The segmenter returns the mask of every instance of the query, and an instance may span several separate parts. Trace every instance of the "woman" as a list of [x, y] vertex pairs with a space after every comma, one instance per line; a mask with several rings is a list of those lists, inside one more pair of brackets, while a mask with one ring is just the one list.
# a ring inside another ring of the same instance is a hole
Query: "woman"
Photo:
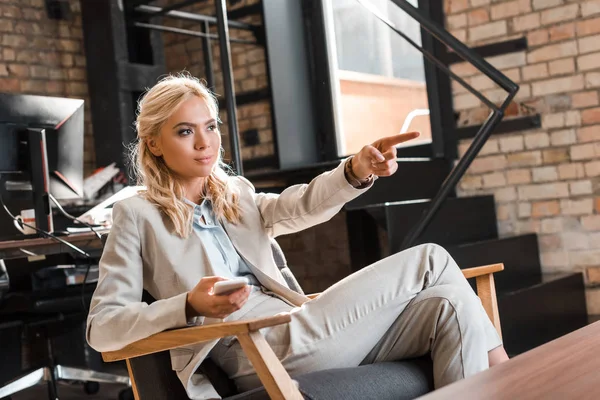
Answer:
[[[146, 193], [117, 203], [113, 212], [113, 226], [100, 263], [100, 278], [92, 300], [87, 325], [87, 340], [97, 351], [112, 351], [161, 331], [191, 325], [252, 318], [290, 312], [292, 323], [263, 330], [268, 342], [290, 374], [414, 357], [432, 353], [435, 387], [440, 387], [508, 359], [499, 337], [479, 301], [448, 253], [436, 245], [422, 245], [386, 258], [343, 279], [312, 300], [289, 289], [274, 262], [269, 241], [275, 236], [296, 232], [330, 219], [343, 205], [368, 189], [376, 177], [392, 175], [397, 169], [395, 145], [418, 136], [418, 132], [381, 139], [305, 185], [290, 186], [279, 195], [256, 193], [251, 183], [239, 176], [227, 176], [221, 160], [222, 151], [216, 100], [197, 79], [187, 76], [169, 76], [150, 89], [139, 102], [135, 159], [141, 183], [147, 187]], [[235, 337], [170, 351], [172, 365], [192, 399], [219, 397], [204, 375], [193, 373], [208, 355], [233, 379], [241, 391], [261, 385]], [[213, 295], [212, 288], [217, 281], [245, 276], [251, 284], [228, 295]], [[141, 301], [143, 288], [158, 300], [149, 305]]]

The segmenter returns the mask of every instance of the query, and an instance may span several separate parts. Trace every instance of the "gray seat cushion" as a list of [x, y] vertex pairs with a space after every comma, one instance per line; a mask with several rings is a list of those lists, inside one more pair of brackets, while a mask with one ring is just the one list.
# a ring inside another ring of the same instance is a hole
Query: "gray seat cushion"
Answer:
[[[419, 359], [396, 362], [388, 362], [349, 368], [332, 369], [304, 374], [293, 378], [299, 383], [299, 387], [305, 399], [316, 400], [404, 400], [413, 399], [433, 390], [432, 364], [429, 358], [419, 358]], [[263, 387], [227, 398], [227, 400], [268, 400], [269, 398]]]

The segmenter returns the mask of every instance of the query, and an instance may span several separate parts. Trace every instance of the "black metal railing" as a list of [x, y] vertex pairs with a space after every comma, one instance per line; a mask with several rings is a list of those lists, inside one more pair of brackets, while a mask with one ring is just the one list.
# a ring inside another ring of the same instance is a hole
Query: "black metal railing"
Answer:
[[479, 153], [492, 132], [501, 121], [508, 106], [518, 91], [519, 86], [456, 38], [443, 28], [423, 16], [418, 9], [405, 0], [390, 0], [412, 18], [419, 23], [421, 27], [434, 37], [476, 68], [507, 92], [507, 96], [500, 106], [490, 100], [454, 73], [441, 61], [426, 51], [405, 34], [399, 30], [367, 0], [357, 0], [363, 7], [411, 44], [415, 48], [422, 53], [424, 57], [462, 85], [466, 89], [480, 100], [492, 110], [490, 114], [475, 136], [472, 143], [445, 180], [416, 225], [409, 232], [402, 242], [401, 249], [405, 249], [413, 245], [415, 241], [424, 231], [433, 219], [443, 203], [465, 173], [469, 166]]
[[[135, 10], [138, 14], [131, 24], [136, 27], [155, 30], [202, 38], [203, 44], [205, 70], [208, 87], [214, 90], [215, 82], [213, 68], [213, 60], [210, 40], [219, 40], [221, 68], [223, 76], [224, 96], [226, 102], [227, 122], [229, 134], [232, 168], [238, 175], [243, 175], [243, 168], [239, 140], [235, 91], [234, 87], [230, 43], [259, 45], [258, 40], [250, 40], [234, 38], [230, 38], [229, 28], [254, 32], [255, 38], [260, 31], [260, 27], [239, 21], [229, 21], [228, 18], [225, 0], [215, 0], [216, 16], [210, 16], [178, 10], [204, 0], [186, 0], [163, 8], [144, 4], [147, 1], [140, 1], [135, 5]], [[200, 31], [167, 26], [153, 22], [157, 17], [165, 17], [195, 22], [200, 24]], [[217, 34], [210, 34], [209, 29], [210, 25], [217, 25]]]

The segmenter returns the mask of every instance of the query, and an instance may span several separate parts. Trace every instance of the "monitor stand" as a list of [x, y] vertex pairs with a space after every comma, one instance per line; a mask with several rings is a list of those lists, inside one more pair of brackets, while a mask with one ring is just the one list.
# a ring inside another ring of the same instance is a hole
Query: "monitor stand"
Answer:
[[49, 196], [50, 189], [50, 185], [45, 130], [36, 128], [26, 128], [23, 133], [26, 133], [29, 151], [30, 173], [33, 195], [36, 224], [37, 228], [47, 232], [53, 232], [54, 229]]

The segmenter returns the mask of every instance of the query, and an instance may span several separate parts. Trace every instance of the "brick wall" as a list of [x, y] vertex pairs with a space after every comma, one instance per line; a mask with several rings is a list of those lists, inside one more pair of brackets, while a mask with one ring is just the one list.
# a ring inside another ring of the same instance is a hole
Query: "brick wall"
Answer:
[[72, 15], [68, 21], [50, 20], [47, 15], [44, 0], [0, 0], [0, 92], [32, 94], [85, 99], [85, 152], [84, 159], [86, 176], [95, 166], [91, 119], [85, 67], [86, 60], [83, 49], [83, 35], [81, 25], [79, 0], [70, 0]]
[[[488, 60], [521, 86], [515, 102], [510, 108], [509, 117], [538, 113], [543, 117], [541, 129], [492, 136], [460, 184], [460, 195], [494, 194], [496, 199], [499, 229], [503, 237], [533, 232], [538, 234], [544, 272], [585, 271], [588, 283], [588, 311], [600, 315], [600, 290], [593, 287], [600, 282], [600, 117], [598, 89], [600, 85], [600, 0], [445, 0], [448, 30], [471, 46], [527, 36], [529, 47], [527, 51], [495, 57]], [[476, 98], [457, 85], [453, 85], [455, 111], [459, 114], [459, 125], [480, 124], [490, 111], [483, 108]], [[454, 70], [474, 86], [498, 101], [504, 97], [503, 92], [486, 78], [475, 73], [473, 68], [464, 63], [453, 66]], [[465, 141], [460, 144], [460, 154], [464, 153], [469, 143]]]
[[[233, 75], [236, 94], [247, 92], [268, 87], [268, 80], [266, 72], [265, 51], [263, 46], [231, 43]], [[237, 107], [239, 133], [252, 129], [258, 130], [259, 141], [257, 145], [247, 146], [240, 140], [243, 160], [274, 155], [274, 148], [269, 100], [262, 101]], [[169, 33], [164, 33], [164, 39], [167, 71], [173, 73], [185, 70], [200, 78], [205, 78], [204, 58], [202, 48], [202, 39]], [[223, 98], [224, 92], [220, 61], [219, 41], [212, 41], [213, 67], [215, 79], [215, 86], [214, 91], [219, 98]], [[184, 9], [188, 11], [208, 15], [215, 15], [214, 1], [210, 0]], [[223, 134], [223, 143], [226, 153], [226, 159], [229, 159], [229, 139], [226, 110], [224, 109], [219, 113], [224, 125], [220, 128]], [[198, 31], [198, 23], [171, 19], [165, 21], [165, 25]], [[253, 40], [252, 32], [230, 29], [230, 38]], [[228, 6], [228, 10], [234, 10], [238, 8], [257, 3], [259, 0], [245, 0], [237, 2], [234, 6]], [[262, 24], [260, 16], [249, 16], [239, 21], [260, 25]], [[216, 26], [212, 26], [211, 33], [217, 34]]]

